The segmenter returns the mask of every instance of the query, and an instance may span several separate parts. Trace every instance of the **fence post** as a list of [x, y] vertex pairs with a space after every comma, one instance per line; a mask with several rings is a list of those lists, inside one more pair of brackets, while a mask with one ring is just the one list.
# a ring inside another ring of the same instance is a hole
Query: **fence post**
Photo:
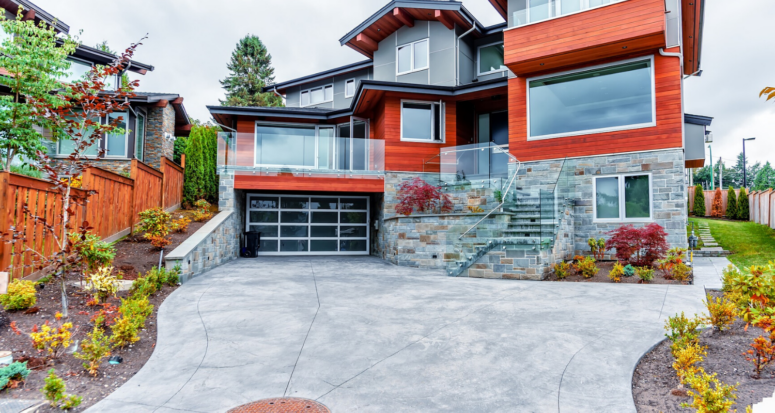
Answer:
[[165, 172], [166, 168], [166, 164], [168, 160], [165, 156], [161, 156], [160, 169], [162, 174], [161, 195], [161, 208], [166, 210], [166, 193], [165, 189], [167, 184], [167, 175]]
[[130, 177], [133, 181], [131, 193], [130, 198], [131, 205], [130, 206], [130, 212], [131, 216], [130, 221], [130, 235], [134, 234], [134, 228], [136, 221], [136, 214], [135, 207], [136, 203], [135, 201], [137, 182], [137, 159], [133, 159], [131, 162]]
[[186, 156], [187, 155], [183, 154], [181, 156], [181, 161], [180, 166], [183, 168], [185, 168], [185, 160]]
[[[11, 225], [10, 221], [13, 208], [11, 197], [9, 193], [9, 188], [10, 172], [0, 172], [0, 233], [5, 233], [9, 231]], [[10, 263], [11, 245], [10, 243], [0, 242], [0, 273], [7, 275], [11, 272], [5, 272]], [[10, 283], [10, 279], [6, 281]]]

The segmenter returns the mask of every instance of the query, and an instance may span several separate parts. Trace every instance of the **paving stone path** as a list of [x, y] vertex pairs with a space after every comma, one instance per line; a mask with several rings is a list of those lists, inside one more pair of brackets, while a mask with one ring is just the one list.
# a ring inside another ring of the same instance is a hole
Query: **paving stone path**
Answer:
[[696, 255], [705, 256], [722, 256], [729, 255], [729, 251], [724, 250], [713, 237], [707, 222], [700, 222], [698, 225], [698, 230], [696, 234], [704, 244], [704, 247], [700, 248], [699, 253], [695, 253]]

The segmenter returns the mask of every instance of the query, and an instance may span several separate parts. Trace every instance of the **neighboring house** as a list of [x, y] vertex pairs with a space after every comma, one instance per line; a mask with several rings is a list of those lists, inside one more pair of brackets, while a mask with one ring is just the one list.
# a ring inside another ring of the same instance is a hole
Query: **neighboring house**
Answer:
[[[111, 119], [121, 117], [124, 134], [110, 134], [103, 137], [98, 144], [88, 150], [87, 154], [97, 155], [100, 148], [105, 149], [104, 157], [94, 162], [97, 166], [119, 173], [129, 173], [132, 159], [137, 159], [156, 168], [160, 168], [162, 155], [172, 161], [175, 136], [188, 136], [191, 125], [183, 103], [183, 98], [175, 93], [160, 93], [134, 92], [137, 96], [130, 99], [131, 105], [128, 111], [123, 113], [112, 113]], [[117, 56], [82, 44], [68, 59], [71, 63], [69, 74], [63, 81], [75, 80], [87, 73], [93, 65], [106, 65], [111, 63]], [[45, 22], [55, 27], [59, 32], [69, 33], [69, 26], [28, 1], [22, 0], [0, 0], [0, 7], [5, 9], [6, 18], [14, 19], [20, 5], [26, 10], [25, 18]], [[72, 151], [73, 144], [70, 140], [63, 139], [56, 142], [48, 141], [49, 155], [54, 159], [67, 157]], [[153, 66], [133, 60], [126, 71], [131, 80], [154, 70]], [[111, 84], [112, 88], [120, 84], [120, 75]], [[144, 82], [140, 79], [141, 89]], [[44, 136], [50, 135], [44, 131]]]
[[[585, 241], [627, 223], [639, 225], [655, 222], [666, 228], [672, 246], [686, 246], [686, 168], [701, 166], [703, 156], [694, 155], [702, 142], [686, 137], [682, 81], [700, 70], [704, 1], [652, 0], [489, 0], [506, 21], [486, 28], [458, 1], [394, 0], [342, 37], [339, 43], [360, 52], [367, 60], [269, 86], [265, 90], [284, 95], [288, 107], [208, 107], [215, 120], [230, 131], [220, 134], [221, 208], [234, 208], [239, 229], [262, 232], [260, 254], [373, 254], [401, 265], [444, 268], [452, 275], [541, 279], [555, 262], [589, 250]], [[397, 186], [417, 176], [442, 188], [455, 202], [453, 213], [396, 216]]]

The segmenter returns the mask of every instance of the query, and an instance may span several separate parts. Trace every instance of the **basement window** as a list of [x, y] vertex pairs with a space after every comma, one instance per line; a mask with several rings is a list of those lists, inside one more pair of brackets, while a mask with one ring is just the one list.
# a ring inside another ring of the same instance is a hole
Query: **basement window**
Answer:
[[651, 180], [651, 174], [627, 174], [623, 175], [595, 177], [594, 182], [594, 192], [595, 196], [594, 207], [594, 220], [599, 222], [604, 221], [651, 221], [652, 217]]

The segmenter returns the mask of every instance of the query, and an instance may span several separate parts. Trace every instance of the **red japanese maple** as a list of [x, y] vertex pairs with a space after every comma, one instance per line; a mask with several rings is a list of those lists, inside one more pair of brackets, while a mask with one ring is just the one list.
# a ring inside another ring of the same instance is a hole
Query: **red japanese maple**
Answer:
[[667, 234], [663, 227], [655, 223], [653, 223], [641, 228], [636, 228], [632, 225], [625, 225], [607, 233], [612, 236], [606, 243], [606, 249], [616, 249], [616, 255], [618, 260], [624, 262], [628, 262], [636, 266], [652, 266], [656, 260], [663, 258], [669, 246], [666, 240]]
[[396, 205], [395, 209], [398, 214], [409, 215], [414, 211], [421, 213], [438, 211], [443, 212], [450, 212], [454, 209], [453, 204], [449, 196], [441, 191], [436, 187], [427, 183], [419, 177], [416, 177], [410, 181], [405, 182], [397, 186], [399, 203]]

